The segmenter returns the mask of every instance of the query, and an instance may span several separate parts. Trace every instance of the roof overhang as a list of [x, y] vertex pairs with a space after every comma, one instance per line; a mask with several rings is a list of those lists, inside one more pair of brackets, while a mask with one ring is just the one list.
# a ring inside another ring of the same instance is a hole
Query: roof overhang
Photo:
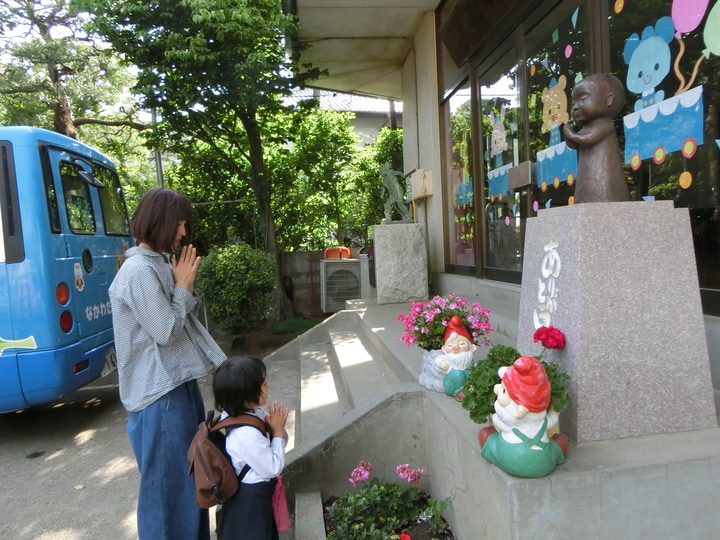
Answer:
[[315, 87], [348, 93], [380, 97], [398, 100], [402, 99], [401, 71], [404, 63], [413, 46], [413, 40], [426, 13], [435, 10], [440, 0], [286, 0], [287, 7], [298, 16], [301, 25], [297, 40], [309, 46], [302, 54], [301, 62], [327, 71], [327, 75], [311, 83]]

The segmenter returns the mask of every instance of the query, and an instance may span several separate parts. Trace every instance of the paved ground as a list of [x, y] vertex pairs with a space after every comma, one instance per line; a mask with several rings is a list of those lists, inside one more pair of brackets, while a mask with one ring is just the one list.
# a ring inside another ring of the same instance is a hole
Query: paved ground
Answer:
[[[27, 540], [136, 540], [136, 495], [138, 475], [134, 457], [125, 434], [126, 414], [118, 398], [116, 377], [111, 375], [48, 406], [0, 416], [0, 539]], [[290, 340], [292, 336], [263, 334], [231, 354], [251, 354], [261, 357]], [[212, 406], [210, 379], [200, 381], [208, 409]]]
[[0, 493], [3, 500], [0, 521], [0, 538], [19, 540], [135, 539], [135, 510], [137, 475], [135, 461], [125, 435], [126, 414], [119, 401], [115, 381], [109, 377], [100, 383], [77, 392], [50, 406], [0, 416]]

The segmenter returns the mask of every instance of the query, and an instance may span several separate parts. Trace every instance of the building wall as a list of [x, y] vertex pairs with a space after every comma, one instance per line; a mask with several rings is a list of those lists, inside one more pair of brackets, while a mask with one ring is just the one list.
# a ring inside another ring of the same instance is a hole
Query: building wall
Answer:
[[[416, 202], [417, 221], [427, 225], [428, 264], [432, 273], [444, 270], [444, 255], [442, 227], [431, 227], [430, 224], [442, 224], [441, 169], [439, 103], [434, 15], [429, 12], [414, 39], [414, 53], [407, 60], [403, 70], [403, 88], [405, 132], [408, 137], [405, 147], [406, 171], [415, 168], [431, 170], [435, 195]], [[407, 121], [414, 116], [413, 122]]]

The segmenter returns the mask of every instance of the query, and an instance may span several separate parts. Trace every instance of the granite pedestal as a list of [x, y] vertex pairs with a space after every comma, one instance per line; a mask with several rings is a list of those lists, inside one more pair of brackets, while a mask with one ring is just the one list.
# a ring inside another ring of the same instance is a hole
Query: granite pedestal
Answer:
[[428, 285], [427, 252], [424, 228], [423, 224], [409, 223], [398, 223], [396, 224], [378, 225], [374, 226], [374, 255], [377, 302], [379, 304], [403, 303], [413, 300], [425, 300], [428, 296]]
[[594, 203], [540, 210], [537, 217], [527, 220], [517, 347], [522, 354], [539, 355], [543, 347], [531, 339], [538, 325], [552, 325], [566, 333], [567, 347], [561, 351], [550, 350], [544, 358], [560, 365], [570, 376], [570, 406], [561, 416], [562, 431], [577, 443], [718, 427], [688, 210], [674, 208], [672, 201], [652, 202]]

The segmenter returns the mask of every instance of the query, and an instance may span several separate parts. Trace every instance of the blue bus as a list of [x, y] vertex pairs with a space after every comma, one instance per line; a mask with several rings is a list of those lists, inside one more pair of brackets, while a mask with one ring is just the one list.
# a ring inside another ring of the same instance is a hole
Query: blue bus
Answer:
[[108, 158], [78, 141], [44, 129], [0, 126], [0, 413], [11, 412], [52, 401], [112, 372], [116, 367], [111, 310], [108, 288], [132, 240], [125, 201], [116, 170]]

